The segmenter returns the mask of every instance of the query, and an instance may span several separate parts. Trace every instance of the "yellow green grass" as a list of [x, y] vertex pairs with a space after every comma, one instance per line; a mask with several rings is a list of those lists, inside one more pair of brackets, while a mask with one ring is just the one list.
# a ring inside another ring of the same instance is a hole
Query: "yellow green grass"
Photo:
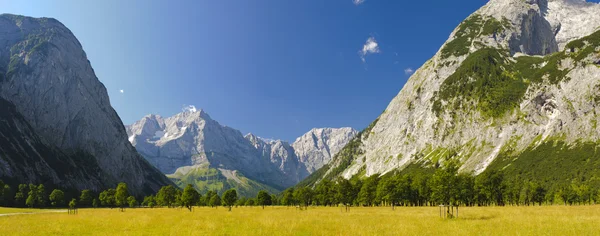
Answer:
[[126, 235], [350, 235], [596, 235], [600, 230], [600, 205], [595, 206], [569, 206], [460, 208], [460, 219], [445, 220], [440, 218], [438, 208], [430, 207], [398, 208], [393, 211], [389, 208], [353, 208], [347, 213], [338, 208], [319, 207], [301, 211], [293, 207], [268, 207], [263, 210], [259, 207], [234, 208], [231, 213], [224, 208], [197, 208], [191, 213], [184, 209], [128, 209], [124, 212], [120, 212], [116, 209], [80, 209], [78, 215], [69, 215], [65, 213], [52, 213], [4, 216], [0, 218], [0, 235], [109, 235], [113, 234]]
[[4, 214], [21, 213], [36, 213], [40, 212], [49, 211], [49, 210], [40, 209], [24, 208], [4, 208], [0, 207], [0, 214]]

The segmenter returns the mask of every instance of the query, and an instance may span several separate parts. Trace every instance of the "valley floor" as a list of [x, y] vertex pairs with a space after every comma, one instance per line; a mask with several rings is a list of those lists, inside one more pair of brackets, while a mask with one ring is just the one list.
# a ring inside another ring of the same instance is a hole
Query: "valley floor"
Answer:
[[[128, 209], [124, 212], [120, 212], [116, 209], [80, 209], [78, 215], [69, 215], [65, 213], [54, 213], [14, 215], [0, 217], [0, 235], [91, 235], [209, 235], [391, 235], [592, 235], [600, 233], [600, 205], [588, 206], [496, 207], [486, 207], [460, 208], [460, 219], [440, 220], [438, 207], [397, 208], [393, 211], [389, 208], [351, 208], [350, 212], [342, 212], [342, 208], [313, 207], [303, 211], [298, 210], [294, 207], [268, 207], [263, 210], [259, 207], [233, 208], [231, 213], [224, 207], [214, 208], [197, 207], [192, 213], [185, 209]], [[19, 209], [0, 208], [0, 213], [18, 212]]]

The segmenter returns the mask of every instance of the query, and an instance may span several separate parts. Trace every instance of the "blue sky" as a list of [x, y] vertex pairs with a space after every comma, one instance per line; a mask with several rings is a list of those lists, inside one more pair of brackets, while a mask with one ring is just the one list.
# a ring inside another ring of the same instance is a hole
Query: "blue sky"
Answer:
[[113, 106], [127, 125], [150, 113], [170, 116], [181, 111], [183, 105], [194, 105], [205, 110], [222, 124], [267, 138], [276, 138], [291, 141], [314, 127], [336, 127], [349, 126], [362, 130], [381, 113], [401, 89], [409, 77], [405, 70], [418, 68], [436, 52], [452, 31], [463, 19], [488, 1], [483, 0], [433, 1], [364, 0], [359, 5], [351, 0], [305, 0], [301, 1], [281, 0], [148, 1], [142, 0], [122, 1], [118, 0], [88, 1], [10, 1], [0, 0], [1, 12], [40, 17], [55, 17], [72, 30], [81, 42], [98, 77], [106, 85]]

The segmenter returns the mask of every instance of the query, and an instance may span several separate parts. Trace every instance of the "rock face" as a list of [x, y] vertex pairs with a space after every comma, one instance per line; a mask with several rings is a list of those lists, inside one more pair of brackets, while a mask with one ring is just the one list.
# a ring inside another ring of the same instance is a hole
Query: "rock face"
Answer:
[[[583, 142], [597, 143], [600, 137], [600, 130], [597, 125], [600, 81], [600, 68], [596, 63], [600, 58], [600, 5], [576, 0], [526, 0], [491, 0], [458, 26], [437, 54], [423, 65], [411, 78], [376, 121], [359, 135], [336, 156], [326, 168], [310, 178], [313, 184], [320, 179], [341, 176], [348, 178], [358, 174], [368, 176], [406, 169], [411, 164], [423, 167], [443, 165], [445, 160], [458, 159], [462, 165], [460, 171], [477, 174], [483, 172], [492, 164], [511, 158], [517, 158], [523, 153], [546, 143], [560, 142], [572, 148]], [[502, 169], [511, 165], [507, 164], [494, 164], [495, 168]]]
[[41, 183], [49, 187], [55, 187], [59, 186], [70, 189], [84, 189], [96, 186], [103, 186], [102, 180], [102, 176], [99, 176], [99, 168], [97, 163], [91, 162], [81, 165], [79, 164], [89, 161], [84, 159], [77, 162], [58, 150], [49, 147], [43, 143], [41, 139], [35, 132], [25, 119], [17, 111], [13, 104], [1, 98], [0, 99], [0, 178], [5, 182], [9, 183], [14, 186], [23, 183]]
[[321, 166], [329, 161], [333, 155], [343, 147], [357, 132], [350, 128], [333, 129], [329, 128], [312, 130], [292, 144], [279, 140], [264, 140], [252, 134], [243, 135], [237, 130], [220, 124], [203, 111], [191, 106], [173, 117], [165, 118], [155, 115], [147, 115], [139, 121], [126, 127], [130, 141], [147, 160], [178, 183], [186, 184], [190, 181], [180, 181], [191, 177], [187, 173], [194, 174], [196, 181], [202, 178], [205, 183], [196, 187], [202, 191], [215, 190], [205, 186], [217, 183], [197, 174], [201, 172], [212, 175], [212, 171], [218, 172], [215, 178], [219, 178], [230, 187], [243, 188], [245, 192], [252, 193], [256, 192], [246, 185], [239, 179], [246, 179], [253, 181], [252, 186], [268, 186], [273, 190], [280, 190], [293, 185], [299, 182], [315, 170], [315, 166]]
[[349, 128], [331, 129], [333, 128], [323, 128], [319, 129], [313, 129], [296, 140], [292, 145], [299, 160], [305, 164], [308, 172], [312, 173], [331, 161], [332, 157], [337, 153], [359, 133], [355, 129]]
[[[5, 14], [0, 16], [0, 97], [15, 105], [16, 110], [31, 127], [45, 145], [56, 148], [66, 155], [71, 156], [76, 163], [77, 156], [90, 156], [92, 162], [96, 162], [99, 169], [102, 185], [87, 186], [96, 191], [122, 181], [127, 183], [131, 192], [135, 194], [150, 193], [163, 186], [171, 183], [138, 154], [128, 141], [125, 130], [118, 116], [111, 106], [105, 87], [97, 78], [80, 44], [73, 34], [66, 27], [56, 20], [48, 18], [32, 18]], [[84, 177], [81, 182], [87, 182]]]

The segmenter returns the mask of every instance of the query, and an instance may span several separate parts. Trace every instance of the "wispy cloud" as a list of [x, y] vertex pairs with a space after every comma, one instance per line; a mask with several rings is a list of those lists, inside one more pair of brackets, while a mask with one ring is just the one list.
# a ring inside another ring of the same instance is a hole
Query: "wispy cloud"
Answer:
[[404, 71], [405, 74], [408, 75], [412, 75], [414, 72], [415, 71], [411, 68], [406, 68]]
[[124, 94], [125, 91], [122, 89], [118, 91], [122, 94]]
[[197, 108], [193, 105], [183, 105], [182, 111], [185, 112], [190, 112], [194, 113], [197, 112]]
[[360, 56], [362, 61], [365, 62], [366, 62], [366, 56], [369, 54], [375, 54], [380, 53], [379, 45], [374, 37], [369, 37], [366, 42], [363, 46], [363, 48], [359, 53]]
[[353, 2], [355, 5], [359, 5], [365, 2], [365, 0], [353, 0]]

